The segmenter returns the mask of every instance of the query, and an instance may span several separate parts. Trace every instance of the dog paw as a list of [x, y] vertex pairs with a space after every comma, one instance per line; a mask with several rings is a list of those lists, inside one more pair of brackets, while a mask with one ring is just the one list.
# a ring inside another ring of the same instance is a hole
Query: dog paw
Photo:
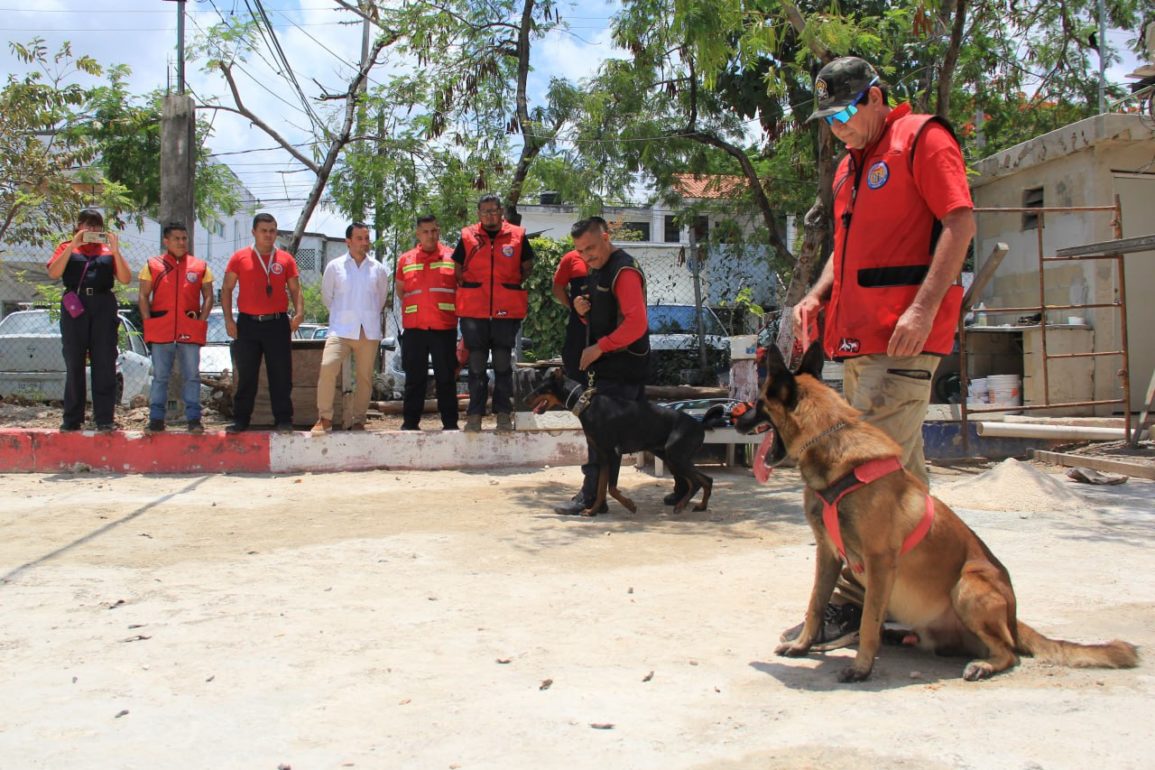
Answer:
[[693, 509], [695, 512], [699, 512], [707, 510], [707, 504], [703, 503], [698, 503], [700, 504], [695, 505]]
[[963, 676], [964, 680], [971, 681], [977, 681], [991, 677], [994, 673], [994, 669], [992, 665], [986, 661], [982, 660], [977, 660], [969, 662], [964, 670]]
[[800, 657], [806, 655], [809, 649], [809, 645], [800, 645], [792, 642], [781, 644], [775, 648], [775, 654], [780, 656], [791, 657]]
[[631, 500], [627, 499], [619, 500], [625, 508], [632, 514], [637, 512], [637, 505]]
[[849, 683], [865, 681], [869, 676], [872, 670], [868, 669], [862, 671], [853, 666], [848, 666], [841, 671], [838, 676], [838, 681], [842, 683]]

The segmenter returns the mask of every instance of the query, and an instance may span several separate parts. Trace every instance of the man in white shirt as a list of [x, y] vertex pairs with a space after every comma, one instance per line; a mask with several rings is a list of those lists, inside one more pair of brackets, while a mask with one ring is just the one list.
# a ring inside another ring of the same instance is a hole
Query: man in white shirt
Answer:
[[352, 353], [355, 369], [355, 383], [352, 407], [352, 430], [364, 430], [373, 379], [373, 370], [382, 334], [381, 314], [388, 296], [390, 277], [387, 267], [368, 257], [371, 244], [368, 225], [356, 221], [346, 229], [347, 254], [326, 265], [322, 281], [322, 298], [330, 313], [328, 334], [323, 352], [317, 388], [318, 420], [311, 432], [315, 435], [331, 432], [336, 383], [346, 359]]

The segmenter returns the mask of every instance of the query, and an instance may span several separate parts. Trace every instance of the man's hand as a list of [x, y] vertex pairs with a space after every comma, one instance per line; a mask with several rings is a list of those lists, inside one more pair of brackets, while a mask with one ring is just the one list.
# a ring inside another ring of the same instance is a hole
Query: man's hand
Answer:
[[591, 304], [587, 296], [583, 295], [579, 295], [573, 299], [573, 308], [579, 316], [586, 316], [590, 310]]
[[587, 370], [590, 365], [601, 357], [603, 353], [601, 349], [598, 345], [594, 344], [585, 348], [582, 353], [579, 365], [579, 369], [583, 371]]
[[803, 332], [803, 313], [805, 312], [809, 318], [813, 319], [817, 317], [817, 314], [824, 304], [819, 298], [811, 294], [807, 294], [792, 308], [792, 319], [793, 333], [795, 337], [800, 339]]
[[932, 328], [933, 316], [913, 304], [900, 316], [895, 329], [888, 342], [887, 355], [894, 357], [914, 356], [921, 353]]
[[225, 328], [227, 335], [231, 338], [236, 339], [237, 335], [237, 329], [235, 321], [230, 315], [226, 314], [225, 317]]
[[295, 315], [291, 318], [290, 325], [291, 331], [296, 331], [304, 321], [304, 313], [299, 314]]

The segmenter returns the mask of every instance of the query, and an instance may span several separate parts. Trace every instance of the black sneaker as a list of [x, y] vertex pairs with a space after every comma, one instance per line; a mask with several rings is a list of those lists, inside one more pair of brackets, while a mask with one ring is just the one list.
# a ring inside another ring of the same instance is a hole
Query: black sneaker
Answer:
[[[554, 507], [553, 511], [560, 515], [581, 515], [581, 512], [589, 507], [579, 493], [572, 498], [567, 502]], [[608, 505], [604, 500], [602, 504], [594, 513], [594, 515], [608, 513]]]
[[406, 431], [421, 431], [419, 425], [415, 424], [402, 424], [399, 430]]
[[201, 421], [199, 420], [189, 420], [187, 424], [187, 431], [191, 434], [203, 434], [205, 429]]
[[104, 433], [109, 433], [115, 431], [118, 427], [113, 423], [97, 423], [96, 428], [97, 432]]
[[290, 423], [277, 423], [274, 428], [274, 431], [279, 434], [289, 434], [294, 432], [294, 426]]
[[226, 427], [225, 432], [229, 434], [236, 434], [245, 432], [249, 429], [247, 424], [242, 424], [234, 423]]
[[164, 419], [150, 419], [147, 426], [146, 431], [151, 433], [156, 432], [164, 432], [166, 429], [166, 425]]
[[[854, 646], [858, 643], [862, 612], [862, 608], [854, 604], [827, 604], [823, 616], [823, 623], [816, 638], [810, 648], [816, 651], [826, 651]], [[780, 637], [781, 642], [792, 642], [800, 635], [804, 624], [799, 624], [784, 631]]]
[[78, 423], [73, 423], [65, 422], [60, 425], [59, 430], [61, 432], [77, 432], [82, 430], [82, 424]]

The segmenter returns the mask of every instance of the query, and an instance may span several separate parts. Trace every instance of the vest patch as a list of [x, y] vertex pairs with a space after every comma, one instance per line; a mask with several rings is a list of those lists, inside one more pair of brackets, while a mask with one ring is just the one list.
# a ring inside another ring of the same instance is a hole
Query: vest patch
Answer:
[[889, 179], [890, 175], [890, 171], [888, 166], [885, 161], [877, 161], [869, 170], [867, 181], [869, 189], [878, 189], [885, 185]]
[[275, 262], [270, 266], [269, 271], [272, 274], [279, 275], [284, 272], [284, 266], [279, 263]]
[[197, 279], [197, 274], [191, 270], [186, 273], [186, 281], [190, 282], [195, 282]]
[[504, 257], [512, 257], [514, 253], [514, 246], [507, 244], [502, 247], [501, 252]]

